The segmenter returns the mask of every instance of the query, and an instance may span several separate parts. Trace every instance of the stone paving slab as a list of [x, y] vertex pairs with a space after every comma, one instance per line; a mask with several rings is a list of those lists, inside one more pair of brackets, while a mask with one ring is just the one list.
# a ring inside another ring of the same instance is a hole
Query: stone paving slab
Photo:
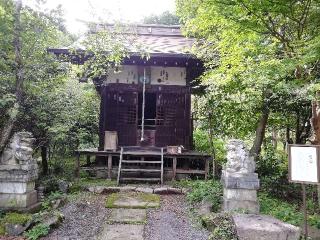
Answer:
[[133, 209], [152, 208], [158, 208], [160, 205], [160, 198], [158, 195], [146, 193], [136, 193], [132, 192], [134, 193], [114, 193], [114, 194], [107, 197], [107, 207], [112, 208], [126, 208]]
[[139, 225], [117, 224], [111, 225], [107, 224], [104, 228], [100, 235], [99, 240], [143, 240], [144, 225]]
[[131, 224], [145, 224], [147, 215], [146, 214], [146, 210], [144, 209], [112, 209], [110, 216], [108, 220], [108, 223], [112, 223]]

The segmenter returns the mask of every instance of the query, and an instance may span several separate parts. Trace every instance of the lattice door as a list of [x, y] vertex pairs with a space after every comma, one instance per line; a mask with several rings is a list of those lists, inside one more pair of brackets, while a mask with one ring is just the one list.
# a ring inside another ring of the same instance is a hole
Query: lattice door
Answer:
[[136, 145], [137, 133], [137, 108], [138, 94], [135, 92], [122, 92], [118, 94], [117, 105], [117, 127], [119, 142], [119, 146], [132, 146]]
[[155, 138], [156, 140], [156, 146], [162, 147], [170, 145], [184, 144], [180, 141], [182, 137], [183, 139], [184, 134], [181, 130], [183, 126], [178, 127], [178, 123], [182, 122], [184, 118], [184, 111], [185, 105], [182, 99], [182, 94], [172, 93], [162, 93], [157, 95], [157, 122]]

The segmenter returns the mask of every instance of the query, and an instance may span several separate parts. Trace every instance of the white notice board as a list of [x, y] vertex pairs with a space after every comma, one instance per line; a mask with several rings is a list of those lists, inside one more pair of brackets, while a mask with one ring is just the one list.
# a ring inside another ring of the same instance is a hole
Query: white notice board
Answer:
[[290, 181], [295, 182], [318, 183], [319, 183], [319, 175], [318, 171], [319, 167], [318, 156], [318, 146], [314, 146], [306, 145], [307, 146], [299, 145], [289, 145], [289, 167]]

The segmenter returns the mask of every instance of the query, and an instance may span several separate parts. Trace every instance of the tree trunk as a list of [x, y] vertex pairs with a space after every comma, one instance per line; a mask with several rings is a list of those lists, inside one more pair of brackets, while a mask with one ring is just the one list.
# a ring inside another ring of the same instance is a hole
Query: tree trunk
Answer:
[[13, 107], [9, 111], [9, 117], [8, 121], [4, 125], [2, 130], [1, 128], [0, 139], [0, 156], [7, 145], [12, 134], [12, 130], [16, 121], [20, 106], [22, 97], [22, 90], [24, 78], [22, 63], [20, 34], [21, 32], [20, 16], [22, 5], [22, 0], [15, 1], [14, 24], [14, 39], [13, 43], [15, 51], [15, 76], [16, 80], [15, 87], [15, 92], [16, 102]]
[[261, 151], [261, 145], [262, 145], [265, 134], [265, 130], [266, 128], [269, 115], [269, 109], [265, 104], [262, 111], [262, 114], [259, 120], [256, 130], [256, 134], [252, 148], [250, 150], [250, 155], [254, 157], [255, 161], [259, 155]]
[[212, 154], [212, 173], [213, 179], [216, 175], [216, 163], [215, 165], [216, 157], [216, 153], [214, 145], [213, 128], [212, 123], [213, 115], [210, 111], [209, 116], [209, 129], [208, 133], [209, 137], [209, 142]]
[[276, 150], [278, 146], [278, 136], [277, 132], [275, 128], [273, 128], [272, 131], [272, 140], [273, 148]]
[[41, 153], [42, 163], [42, 167], [43, 175], [47, 175], [48, 173], [48, 168], [47, 147], [45, 146], [41, 146]]
[[[312, 116], [310, 120], [312, 131], [313, 135], [311, 140], [312, 144], [320, 144], [320, 109], [319, 102], [316, 100], [315, 99], [312, 103]], [[318, 96], [320, 93], [317, 93]]]

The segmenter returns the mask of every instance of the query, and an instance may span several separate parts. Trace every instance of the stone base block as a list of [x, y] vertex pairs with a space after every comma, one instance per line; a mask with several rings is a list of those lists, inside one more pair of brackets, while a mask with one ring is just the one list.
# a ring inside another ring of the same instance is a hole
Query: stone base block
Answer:
[[300, 229], [290, 224], [284, 223], [270, 216], [249, 214], [237, 214], [233, 216], [239, 240], [296, 240], [300, 239]]
[[0, 182], [0, 193], [18, 193], [20, 194], [29, 192], [34, 190], [35, 188], [35, 182], [33, 181], [29, 181], [31, 182]]
[[230, 199], [225, 199], [224, 197], [223, 202], [223, 210], [227, 212], [241, 210], [239, 211], [243, 210], [249, 213], [259, 213], [259, 205], [257, 201], [240, 200]]
[[223, 191], [223, 195], [225, 199], [241, 200], [256, 201], [257, 201], [257, 192], [256, 190], [244, 189], [224, 189]]
[[233, 189], [255, 189], [255, 190], [259, 189], [260, 183], [260, 182], [256, 173], [244, 174], [246, 173], [231, 173], [223, 170], [222, 173], [221, 181], [224, 187], [224, 188]]
[[0, 208], [10, 208], [15, 209], [24, 208], [28, 208], [28, 207], [37, 203], [37, 192], [38, 191], [34, 190], [27, 193], [22, 194], [12, 193], [0, 193]]

